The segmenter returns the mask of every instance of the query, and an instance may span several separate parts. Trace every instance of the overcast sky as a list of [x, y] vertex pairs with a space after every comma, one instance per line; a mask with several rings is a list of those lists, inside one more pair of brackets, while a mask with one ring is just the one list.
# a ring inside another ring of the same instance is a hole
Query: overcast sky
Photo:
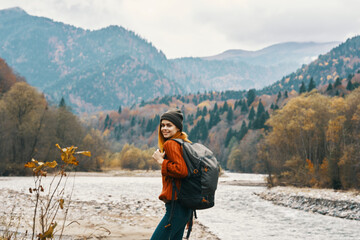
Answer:
[[79, 27], [92, 30], [99, 29], [111, 25], [118, 25], [134, 32], [151, 42], [157, 48], [163, 51], [168, 58], [188, 57], [189, 56], [198, 57], [215, 55], [229, 49], [258, 50], [273, 44], [289, 41], [296, 41], [300, 42], [309, 41], [323, 42], [336, 41], [344, 41], [348, 38], [360, 34], [360, 0], [354, 0], [30, 0], [0, 0], [0, 9], [8, 8], [17, 6], [22, 8], [30, 15], [42, 16]]

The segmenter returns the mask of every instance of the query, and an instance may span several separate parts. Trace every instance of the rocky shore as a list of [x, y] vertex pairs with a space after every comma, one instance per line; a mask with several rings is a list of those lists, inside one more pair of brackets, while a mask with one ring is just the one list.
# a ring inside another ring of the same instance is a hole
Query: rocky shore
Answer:
[[[92, 200], [79, 200], [75, 198], [71, 201], [67, 217], [64, 225], [64, 210], [60, 210], [55, 220], [59, 224], [55, 229], [55, 239], [58, 239], [61, 232], [61, 227], [65, 225], [62, 239], [68, 240], [79, 239], [99, 239], [134, 240], [149, 239], [164, 214], [165, 208], [162, 202], [156, 198], [152, 199], [146, 198], [137, 198], [130, 195], [126, 196], [114, 196], [110, 193], [104, 193], [104, 198], [98, 201]], [[33, 210], [34, 202], [32, 197], [29, 193], [5, 188], [0, 188], [0, 229], [0, 239], [7, 236], [17, 234], [16, 239], [31, 239]], [[219, 240], [217, 236], [210, 232], [208, 228], [195, 220], [190, 239]], [[91, 176], [104, 176], [104, 174], [91, 174]], [[138, 174], [135, 171], [131, 176]], [[117, 173], [122, 176], [124, 173]]]
[[275, 187], [266, 190], [256, 195], [257, 195], [263, 199], [271, 201], [275, 204], [292, 208], [336, 217], [360, 221], [360, 192], [356, 191], [337, 191], [329, 189], [296, 188], [294, 187]]

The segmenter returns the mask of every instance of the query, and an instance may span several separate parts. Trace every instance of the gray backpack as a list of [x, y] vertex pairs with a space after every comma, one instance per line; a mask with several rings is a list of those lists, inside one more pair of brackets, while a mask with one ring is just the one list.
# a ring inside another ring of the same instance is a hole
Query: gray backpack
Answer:
[[220, 169], [218, 162], [211, 150], [199, 143], [191, 143], [184, 141], [181, 139], [172, 139], [182, 145], [183, 151], [183, 157], [186, 163], [188, 170], [188, 176], [181, 181], [181, 188], [179, 191], [175, 186], [178, 196], [178, 200], [181, 205], [194, 210], [212, 208], [215, 203], [215, 192], [217, 187]]
[[215, 202], [215, 192], [217, 187], [220, 169], [218, 162], [211, 150], [210, 150], [200, 143], [191, 143], [184, 141], [181, 139], [171, 139], [181, 144], [183, 151], [183, 157], [186, 163], [188, 170], [188, 176], [181, 180], [181, 186], [180, 190], [177, 188], [174, 179], [172, 182], [173, 187], [172, 194], [171, 212], [168, 220], [169, 224], [165, 227], [171, 226], [171, 222], [173, 215], [175, 192], [177, 191], [178, 201], [181, 205], [193, 210], [189, 222], [186, 238], [188, 240], [192, 229], [193, 217], [197, 218], [196, 210], [210, 208], [214, 206]]

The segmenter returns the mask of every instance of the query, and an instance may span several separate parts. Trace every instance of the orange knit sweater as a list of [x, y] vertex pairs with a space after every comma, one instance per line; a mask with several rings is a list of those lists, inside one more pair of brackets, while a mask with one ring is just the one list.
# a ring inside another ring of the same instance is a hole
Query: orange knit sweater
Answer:
[[[165, 202], [168, 202], [172, 200], [172, 180], [174, 177], [176, 186], [180, 189], [181, 185], [181, 178], [185, 178], [188, 174], [187, 167], [182, 155], [182, 149], [181, 145], [173, 140], [169, 140], [164, 143], [164, 150], [167, 158], [163, 161], [161, 170], [162, 176], [162, 191], [159, 197], [159, 199]], [[175, 201], [177, 198], [176, 191], [175, 193]]]

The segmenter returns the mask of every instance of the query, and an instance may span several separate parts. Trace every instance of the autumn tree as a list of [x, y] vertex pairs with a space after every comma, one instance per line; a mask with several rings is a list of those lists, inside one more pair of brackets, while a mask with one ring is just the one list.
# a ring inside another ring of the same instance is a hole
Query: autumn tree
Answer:
[[3, 105], [4, 103], [3, 114], [7, 115], [6, 123], [9, 127], [7, 132], [8, 136], [7, 147], [8, 159], [12, 164], [23, 163], [27, 161], [35, 150], [34, 142], [39, 136], [39, 130], [41, 127], [43, 117], [47, 109], [47, 105], [44, 97], [35, 90], [35, 88], [31, 87], [25, 82], [18, 82], [3, 96]]
[[240, 143], [237, 147], [233, 147], [230, 153], [229, 158], [227, 162], [227, 168], [232, 171], [252, 173], [256, 169], [254, 169], [257, 164], [257, 151], [256, 147], [262, 135], [260, 131], [250, 131], [240, 142]]
[[275, 115], [271, 116], [267, 123], [273, 130], [266, 136], [265, 144], [269, 145], [271, 159], [270, 161], [276, 171], [278, 177], [283, 177], [294, 184], [294, 180], [300, 179], [305, 170], [306, 163], [306, 159], [310, 159], [314, 165], [316, 173], [326, 154], [325, 150], [326, 144], [326, 139], [325, 135], [327, 124], [331, 114], [328, 107], [330, 103], [329, 98], [316, 93], [312, 93], [302, 95], [289, 101], [283, 109], [279, 109]]
[[24, 81], [24, 79], [15, 74], [14, 73], [13, 71], [7, 64], [4, 60], [0, 58], [0, 98], [2, 94], [6, 92], [17, 82]]
[[[276, 178], [273, 182], [280, 182], [302, 186], [315, 186], [337, 188], [359, 188], [359, 177], [360, 171], [359, 164], [360, 158], [355, 153], [360, 150], [360, 146], [358, 138], [359, 132], [360, 94], [360, 90], [355, 90], [345, 98], [339, 97], [330, 97], [324, 96], [313, 91], [290, 100], [284, 108], [279, 110], [268, 120], [267, 124], [273, 129], [265, 138], [258, 155], [265, 156], [263, 161], [268, 163], [268, 167]], [[261, 152], [261, 149], [266, 149], [267, 153]]]

